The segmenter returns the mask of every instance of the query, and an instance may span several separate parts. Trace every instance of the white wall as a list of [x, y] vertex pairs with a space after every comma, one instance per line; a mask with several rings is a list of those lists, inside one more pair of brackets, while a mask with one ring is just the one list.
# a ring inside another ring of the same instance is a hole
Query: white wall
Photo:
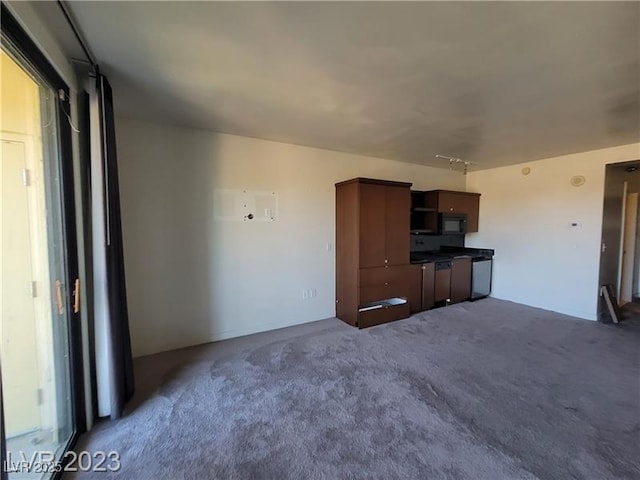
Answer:
[[[495, 248], [492, 296], [592, 320], [596, 319], [598, 281], [603, 205], [605, 164], [640, 159], [640, 144], [628, 145], [546, 159], [528, 163], [474, 172], [467, 175], [467, 190], [481, 193], [479, 233], [467, 235], [467, 246]], [[586, 183], [580, 187], [570, 186], [569, 179], [575, 175], [585, 175]], [[520, 173], [524, 166], [531, 167], [531, 173], [525, 176]], [[575, 221], [582, 223], [580, 228], [570, 228], [569, 223]]]
[[[440, 188], [464, 190], [464, 177], [458, 172], [211, 132], [165, 126], [119, 118], [116, 122], [121, 188], [121, 199], [129, 311], [133, 348], [136, 356], [327, 318], [335, 315], [334, 250], [327, 251], [326, 245], [335, 243], [335, 182], [359, 176], [413, 182], [416, 189]], [[270, 223], [214, 221], [214, 189], [276, 190], [279, 197], [279, 219]], [[301, 289], [317, 289], [317, 297], [303, 301]]]

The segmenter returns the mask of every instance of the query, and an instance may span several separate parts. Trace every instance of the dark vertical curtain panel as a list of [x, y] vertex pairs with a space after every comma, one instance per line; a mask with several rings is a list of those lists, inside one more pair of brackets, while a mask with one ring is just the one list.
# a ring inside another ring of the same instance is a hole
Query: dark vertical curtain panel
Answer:
[[96, 77], [100, 106], [100, 121], [102, 137], [102, 157], [104, 172], [104, 197], [106, 240], [105, 244], [106, 254], [106, 274], [109, 315], [107, 323], [108, 336], [106, 342], [110, 351], [110, 377], [111, 419], [122, 417], [125, 404], [132, 397], [134, 390], [133, 366], [127, 304], [124, 259], [121, 220], [115, 127], [112, 89], [105, 76], [98, 73]]

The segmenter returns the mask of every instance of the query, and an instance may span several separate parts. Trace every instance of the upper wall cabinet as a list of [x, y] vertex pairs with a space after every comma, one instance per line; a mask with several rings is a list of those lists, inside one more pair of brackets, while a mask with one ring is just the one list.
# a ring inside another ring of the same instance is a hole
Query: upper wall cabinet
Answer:
[[[351, 254], [359, 253], [359, 266], [362, 268], [380, 266], [384, 266], [386, 258], [386, 187], [382, 185], [361, 183], [356, 197], [357, 207], [356, 211], [360, 211], [358, 237], [359, 249]], [[343, 203], [338, 202], [337, 207], [344, 207]]]
[[426, 207], [435, 209], [437, 213], [463, 213], [467, 215], [467, 233], [478, 232], [479, 205], [480, 193], [461, 192], [442, 190], [425, 191], [425, 203]]
[[409, 229], [410, 192], [408, 184], [398, 184], [390, 182], [385, 184], [377, 183], [367, 183], [364, 179], [359, 182], [360, 233], [359, 238], [360, 244], [359, 255], [361, 268], [409, 264], [409, 241], [406, 235]]

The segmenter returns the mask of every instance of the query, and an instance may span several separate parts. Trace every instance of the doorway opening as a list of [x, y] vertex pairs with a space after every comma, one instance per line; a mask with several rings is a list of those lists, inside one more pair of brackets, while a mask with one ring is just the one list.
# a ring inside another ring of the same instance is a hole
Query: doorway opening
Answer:
[[2, 77], [0, 100], [0, 247], [2, 254], [0, 285], [0, 367], [2, 371], [2, 414], [3, 470], [10, 478], [49, 478], [49, 474], [32, 471], [24, 462], [56, 462], [61, 460], [77, 434], [79, 412], [75, 398], [82, 386], [75, 379], [73, 359], [78, 356], [72, 345], [71, 324], [78, 321], [78, 306], [72, 299], [79, 299], [77, 277], [75, 241], [68, 200], [74, 196], [69, 188], [68, 153], [65, 142], [68, 137], [68, 127], [62, 123], [66, 103], [61, 101], [62, 94], [68, 97], [68, 91], [52, 84], [5, 34], [4, 21], [0, 58]]
[[[640, 318], [640, 160], [606, 165], [604, 201], [599, 283], [600, 287], [610, 284], [616, 297], [615, 299], [622, 312], [622, 319]], [[614, 321], [605, 302], [601, 295], [598, 305], [598, 321], [609, 322]]]

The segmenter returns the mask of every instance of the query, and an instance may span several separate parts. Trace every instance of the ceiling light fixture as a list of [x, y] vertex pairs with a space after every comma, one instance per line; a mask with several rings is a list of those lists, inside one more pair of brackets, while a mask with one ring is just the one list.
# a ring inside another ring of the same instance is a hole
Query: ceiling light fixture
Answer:
[[435, 154], [435, 158], [447, 160], [449, 162], [450, 170], [454, 170], [454, 165], [459, 164], [463, 165], [462, 171], [465, 176], [468, 171], [469, 165], [477, 165], [476, 163], [464, 160], [458, 157], [452, 157], [443, 155]]

